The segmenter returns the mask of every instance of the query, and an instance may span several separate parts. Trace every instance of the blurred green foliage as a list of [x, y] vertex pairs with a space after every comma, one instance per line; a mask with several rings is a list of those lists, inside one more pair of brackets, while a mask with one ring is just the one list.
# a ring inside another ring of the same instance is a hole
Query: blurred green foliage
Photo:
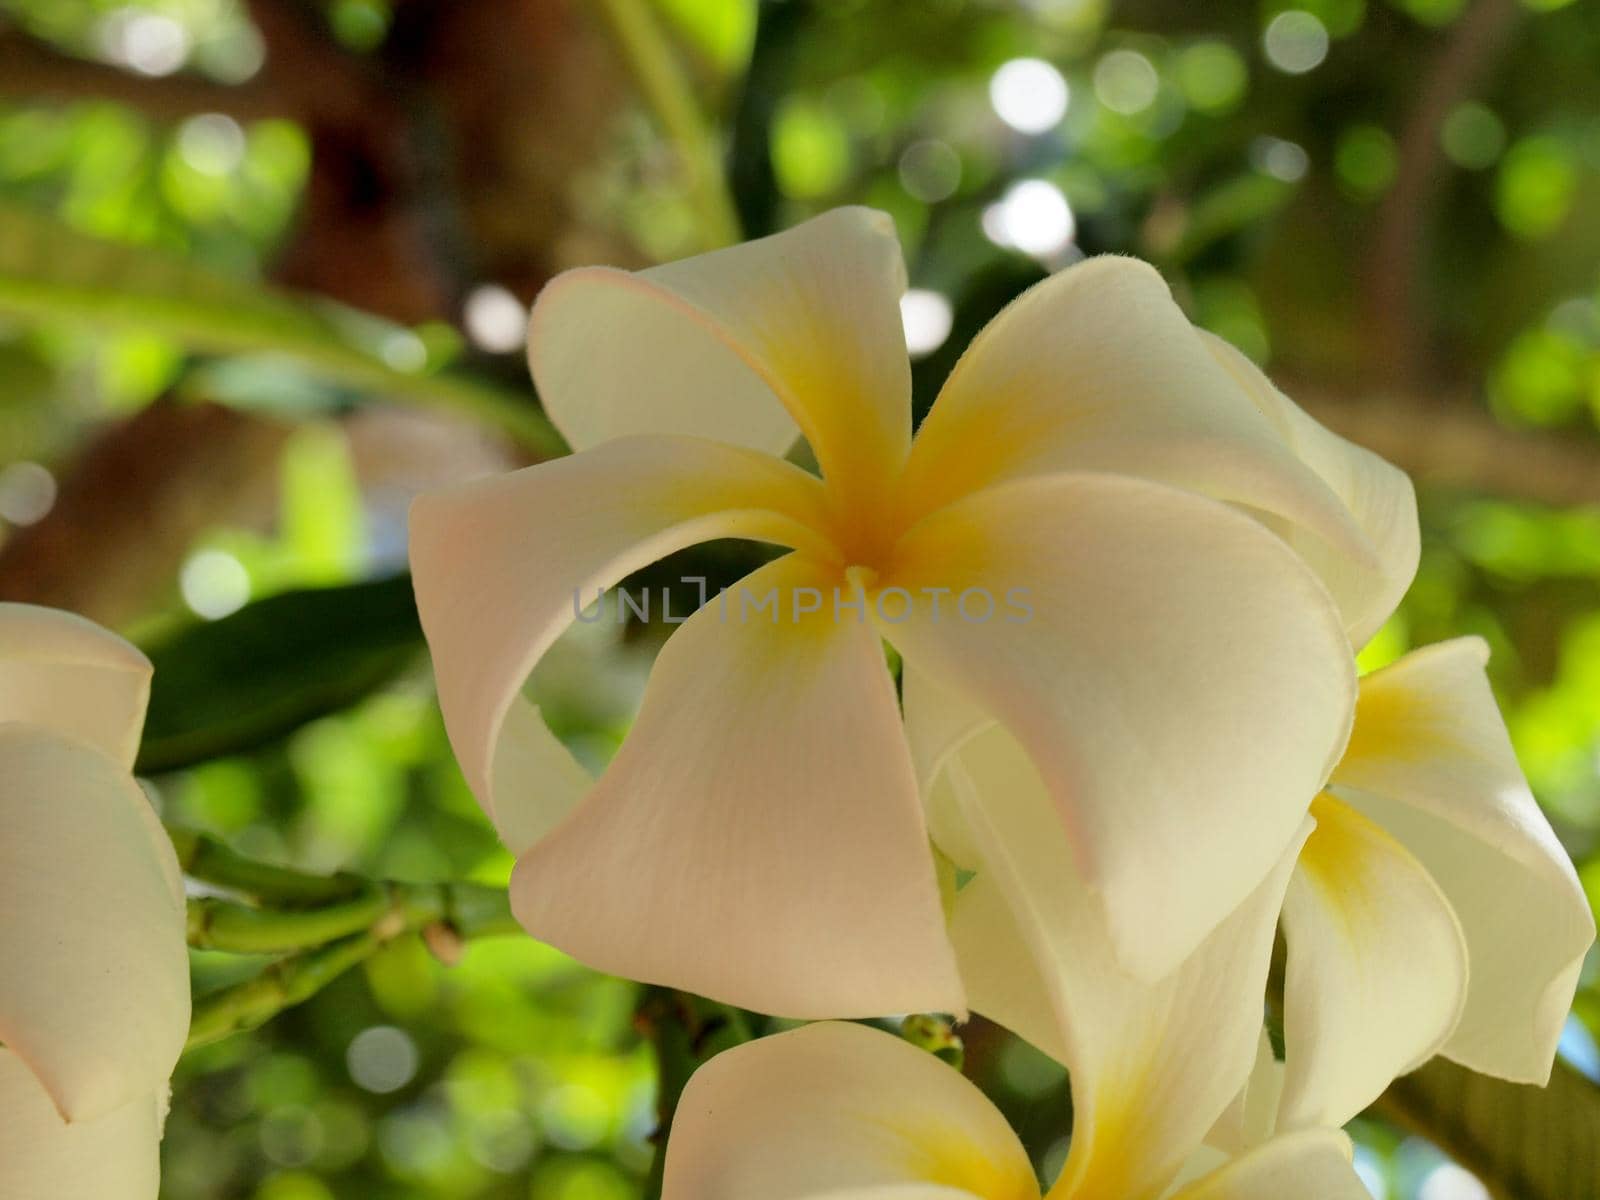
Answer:
[[[1082, 253], [1134, 252], [1159, 264], [1195, 317], [1286, 377], [1334, 393], [1468, 413], [1513, 456], [1530, 430], [1600, 459], [1600, 89], [1600, 8], [1557, 0], [1247, 0], [1199, 7], [1174, 0], [658, 0], [653, 9], [710, 120], [746, 234], [759, 235], [837, 203], [866, 202], [891, 212], [905, 241], [912, 284], [948, 307], [948, 332], [926, 326], [915, 378], [919, 413], [970, 336], [1022, 287]], [[419, 221], [455, 271], [435, 312], [365, 315], [277, 278], [319, 219], [317, 173], [353, 151], [308, 117], [226, 104], [284, 66], [263, 22], [291, 10], [331, 52], [417, 93], [421, 184], [473, 185], [463, 166], [494, 147], [451, 142], [449, 84], [416, 85], [419, 0], [0, 0], [0, 517], [17, 540], [42, 521], [93, 436], [150, 405], [215, 401], [294, 427], [273, 467], [274, 503], [193, 523], [172, 577], [125, 622], [161, 663], [146, 762], [166, 816], [270, 861], [391, 878], [505, 881], [510, 867], [451, 760], [402, 578], [404, 500], [427, 482], [492, 466], [451, 437], [428, 455], [378, 463], [364, 419], [402, 404], [447, 413], [475, 439], [506, 433], [537, 453], [555, 453], [509, 343], [485, 338], [459, 300], [494, 278], [496, 224], [471, 224], [472, 199], [434, 202]], [[266, 1028], [194, 1052], [176, 1078], [163, 1193], [172, 1200], [326, 1200], [331, 1197], [619, 1200], [639, 1195], [651, 1163], [654, 1062], [634, 1023], [636, 988], [598, 976], [523, 938], [475, 942], [451, 969], [405, 938]], [[1420, 643], [1480, 633], [1527, 773], [1600, 904], [1600, 493], [1505, 493], [1493, 480], [1419, 480], [1426, 548], [1416, 587], [1362, 659], [1369, 669]], [[617, 102], [571, 178], [572, 226], [551, 234], [553, 266], [604, 254], [629, 264], [698, 249], [697, 211], [658, 127], [637, 103]], [[625, 734], [662, 629], [577, 625], [530, 684], [553, 727], [591, 767], [603, 765]], [[998, 1099], [1047, 1170], [1060, 1161], [1068, 1103], [1062, 1072], [1025, 1046], [978, 1027], [967, 1036], [966, 1067]], [[1441, 1151], [1374, 1116], [1357, 1123], [1358, 1161], [1378, 1196], [1456, 1198]], [[1600, 1078], [1600, 969], [1591, 963], [1563, 1049], [1583, 1074]], [[736, 574], [752, 552], [719, 544], [657, 568], [652, 587], [687, 573]], [[180, 80], [217, 89], [190, 112], [71, 67], [96, 64], [151, 90]], [[196, 952], [197, 991], [227, 986], [261, 963]], [[6, 86], [6, 45], [46, 52], [45, 87]], [[506, 38], [521, 36], [516, 10], [566, 11], [552, 0], [504, 0]], [[579, 16], [550, 26], [587, 45], [600, 35]], [[375, 225], [386, 181], [367, 180]], [[339, 265], [321, 288], [341, 300]]]

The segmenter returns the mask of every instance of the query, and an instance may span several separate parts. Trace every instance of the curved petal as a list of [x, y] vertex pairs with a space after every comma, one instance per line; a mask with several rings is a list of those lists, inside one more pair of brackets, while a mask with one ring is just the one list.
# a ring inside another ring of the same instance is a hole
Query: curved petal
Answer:
[[[859, 614], [831, 612], [836, 573], [791, 555], [763, 568], [689, 619], [667, 643], [656, 662], [637, 721], [608, 770], [570, 817], [520, 859], [512, 879], [512, 907], [531, 934], [604, 971], [693, 991], [748, 1008], [800, 1018], [965, 1008], [945, 928], [936, 878], [892, 683], [877, 633]], [[753, 607], [771, 593], [773, 609]]]
[[171, 845], [153, 827], [148, 802], [126, 770], [94, 750], [27, 725], [0, 726], [0, 909], [7, 917], [0, 925], [0, 1040], [32, 1068], [64, 1117], [89, 1120], [165, 1087], [187, 1034], [190, 1000], [183, 901], [171, 885], [178, 868]]
[[539, 715], [521, 710], [520, 688], [545, 650], [601, 589], [676, 549], [720, 536], [809, 545], [817, 540], [811, 529], [823, 521], [820, 484], [795, 467], [753, 452], [691, 438], [620, 439], [596, 450], [419, 497], [412, 508], [410, 556], [419, 610], [430, 647], [446, 726], [469, 785], [501, 830], [520, 842], [552, 826], [573, 798], [569, 771], [552, 783], [537, 768], [549, 758]]
[[1370, 1194], [1351, 1164], [1351, 1147], [1348, 1137], [1335, 1130], [1316, 1130], [1279, 1136], [1172, 1194], [1169, 1200], [1283, 1200], [1287, 1196], [1300, 1200], [1370, 1200]]
[[159, 1148], [162, 1104], [155, 1095], [143, 1095], [95, 1119], [65, 1123], [36, 1078], [16, 1055], [0, 1048], [0, 1195], [24, 1200], [156, 1200], [159, 1187]]
[[[907, 535], [875, 605], [880, 617], [911, 614], [883, 631], [916, 669], [1001, 720], [1026, 747], [1049, 785], [1087, 884], [1104, 905], [1122, 961], [1150, 980], [1166, 974], [1267, 875], [1297, 828], [1347, 737], [1354, 690], [1352, 655], [1333, 606], [1316, 578], [1280, 539], [1227, 506], [1168, 487], [1123, 477], [1061, 474], [998, 487], [935, 514]], [[978, 592], [966, 610], [974, 618], [993, 600], [989, 620], [964, 619], [960, 596], [970, 588]]]
[[1328, 431], [1278, 390], [1253, 362], [1221, 338], [1202, 332], [1201, 338], [1274, 426], [1290, 450], [1315, 472], [1347, 508], [1376, 551], [1376, 564], [1341, 553], [1338, 547], [1296, 525], [1279, 522], [1280, 532], [1316, 570], [1340, 605], [1354, 646], [1364, 646], [1393, 612], [1416, 574], [1420, 551], [1420, 537], [1414, 489], [1405, 473], [1375, 454]]
[[[1306, 819], [1268, 876], [1167, 978], [1148, 984], [1123, 971], [1092, 898], [1071, 863], [1072, 856], [1044, 783], [1020, 744], [996, 726], [964, 745], [948, 766], [982, 860], [977, 876], [955, 896], [950, 927], [974, 1009], [1000, 1020], [1068, 1067], [1073, 1085], [1074, 1129], [1071, 1152], [1051, 1197], [1146, 1196], [1169, 1183], [1245, 1083], [1255, 1059], [1275, 926], [1290, 868], [1311, 823]], [[1028, 960], [1034, 977], [1019, 968], [992, 976], [995, 944]], [[1043, 984], [1046, 995], [1026, 990]]]
[[778, 234], [634, 274], [603, 268], [585, 268], [560, 275], [547, 286], [533, 309], [529, 341], [529, 365], [547, 410], [575, 448], [583, 449], [619, 435], [673, 433], [713, 438], [781, 455], [798, 428], [807, 437], [826, 476], [875, 496], [901, 469], [910, 437], [909, 363], [898, 305], [907, 278], [891, 218], [866, 208], [840, 208]]
[[[1259, 1037], [1255, 1064], [1244, 1087], [1206, 1136], [1206, 1145], [1231, 1157], [1259, 1145], [1276, 1132], [1285, 1080], [1284, 1064], [1275, 1057], [1270, 1038], [1264, 1028]], [[1200, 1171], [1189, 1178], [1197, 1178]]]
[[1284, 1023], [1286, 1072], [1279, 1128], [1339, 1127], [1366, 1108], [1391, 1082], [1433, 1056], [1452, 1033], [1461, 1014], [1468, 984], [1466, 943], [1448, 901], [1416, 858], [1379, 826], [1338, 800], [1324, 795], [1311, 806], [1318, 826], [1303, 851], [1285, 898], [1282, 922], [1287, 943]]
[[1313, 531], [1346, 556], [1375, 566], [1376, 552], [1338, 497], [1286, 446], [1280, 433], [1209, 350], [1153, 267], [1133, 259], [1103, 255], [1061, 271], [1018, 297], [980, 333], [962, 357], [920, 429], [907, 467], [905, 502], [919, 516], [970, 492], [1019, 476], [1073, 470], [1128, 474], [1174, 485], [1280, 517]]
[[1484, 670], [1488, 649], [1480, 639], [1465, 638], [1418, 650], [1361, 680], [1355, 731], [1332, 781], [1360, 809], [1402, 842], [1429, 872], [1449, 901], [1465, 933], [1471, 981], [1461, 1022], [1441, 1052], [1471, 1069], [1520, 1082], [1546, 1083], [1584, 957], [1595, 936], [1594, 917], [1570, 861], [1526, 785]]
[[827, 1022], [757, 1040], [718, 1055], [692, 1077], [682, 1095], [667, 1148], [663, 1200], [864, 1200], [869, 1197], [921, 1200], [947, 1195], [997, 1200], [1038, 1200], [1038, 1188], [1029, 1160], [1001, 1114], [973, 1084], [937, 1058], [889, 1034], [862, 1026]]
[[130, 769], [136, 756], [148, 698], [151, 670], [149, 660], [129, 643], [92, 622], [71, 612], [5, 601], [0, 604], [0, 722], [17, 721], [48, 728], [97, 748]]

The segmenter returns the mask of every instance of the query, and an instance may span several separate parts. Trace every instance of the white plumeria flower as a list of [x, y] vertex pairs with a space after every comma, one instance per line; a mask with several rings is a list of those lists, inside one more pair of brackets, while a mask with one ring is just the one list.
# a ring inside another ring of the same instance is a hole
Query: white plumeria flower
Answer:
[[[1545, 1083], [1596, 924], [1570, 862], [1525, 783], [1484, 671], [1488, 650], [1479, 638], [1465, 638], [1418, 650], [1361, 679], [1353, 735], [1310, 812], [1316, 823], [1288, 887], [1281, 921], [1288, 949], [1283, 1022], [1287, 1054], [1271, 1127], [1290, 1129], [1341, 1125], [1372, 1102], [1391, 1081], [1439, 1052], [1477, 1071], [1525, 1083]], [[1041, 770], [1012, 735], [927, 678], [907, 673], [906, 715], [922, 778], [928, 782], [934, 838], [958, 864], [998, 877], [1012, 892], [1015, 916], [995, 909], [982, 914], [993, 924], [1012, 919], [1045, 930], [1075, 918], [1050, 897], [1042, 863], [1020, 878], [1013, 862], [986, 854], [972, 834], [973, 821], [1038, 809], [1047, 793]], [[1297, 409], [1237, 352], [1214, 341], [1214, 349], [1283, 428], [1287, 443], [1330, 483], [1383, 554], [1388, 582], [1342, 579], [1337, 564], [1316, 563], [1343, 607], [1357, 646], [1385, 621], [1415, 573], [1417, 554], [1415, 504], [1405, 476], [1367, 452], [1338, 439]], [[1062, 1059], [1048, 1012], [1021, 1010], [994, 974], [968, 972], [971, 1004]], [[967, 889], [953, 904], [959, 944], [977, 947], [994, 933], [973, 932]], [[1292, 532], [1286, 535], [1314, 559], [1324, 551]]]
[[131, 772], [148, 694], [150, 664], [134, 647], [87, 621], [60, 611], [0, 602], [0, 961], [0, 1196], [57, 1200], [154, 1200], [158, 1190], [158, 1150], [170, 1075], [186, 1038], [190, 1009], [182, 877], [171, 845]]
[[[1366, 1192], [1351, 1165], [1349, 1142], [1335, 1130], [1308, 1131], [1268, 1140], [1233, 1157], [1202, 1144], [1251, 1071], [1277, 910], [1301, 832], [1284, 861], [1172, 976], [1151, 986], [1123, 973], [1101, 923], [1088, 918], [1055, 930], [1049, 946], [1005, 940], [964, 947], [964, 966], [991, 968], [1007, 981], [1007, 995], [1029, 1010], [1048, 1014], [1051, 1036], [1071, 1066], [1073, 1140], [1060, 1174], [1045, 1194], [1051, 1200], [1149, 1200], [1163, 1196], [1193, 1200], [1365, 1200]], [[1037, 1200], [1042, 1193], [1027, 1157], [1001, 1115], [973, 1085], [938, 1059], [891, 1036], [862, 1026], [825, 1022], [748, 1044], [717, 1056], [691, 1079], [680, 1099], [667, 1149], [663, 1200]], [[1059, 825], [1042, 803], [1035, 814], [1045, 844], [1011, 839], [1026, 829], [975, 828], [984, 844], [1044, 865]], [[1007, 904], [1000, 888], [983, 874], [962, 889], [968, 911]], [[1083, 881], [1046, 866], [1058, 889], [1082, 894]]]
[[[908, 362], [898, 305], [906, 274], [887, 216], [844, 208], [772, 237], [635, 274], [600, 268], [570, 271], [547, 286], [531, 318], [529, 358], [544, 403], [578, 454], [420, 499], [412, 512], [412, 564], [447, 727], [469, 783], [520, 861], [512, 882], [513, 908], [530, 932], [605, 971], [700, 992], [753, 1009], [804, 1018], [967, 1007], [947, 938], [913, 768], [880, 636], [916, 668], [1010, 728], [1036, 758], [1121, 962], [1148, 979], [1168, 973], [1261, 881], [1290, 839], [1345, 741], [1354, 697], [1354, 665], [1327, 585], [1359, 597], [1386, 585], [1380, 548], [1183, 316], [1154, 270], [1128, 258], [1093, 258], [1021, 296], [971, 344], [912, 443]], [[771, 541], [794, 549], [740, 584], [741, 595], [778, 594], [783, 620], [744, 619], [711, 602], [676, 631], [659, 657], [633, 730], [604, 776], [591, 782], [519, 692], [534, 664], [596, 590], [683, 546], [721, 536]], [[960, 620], [951, 603], [970, 588], [998, 602], [1020, 590], [1032, 619]], [[863, 605], [790, 618], [808, 589]], [[803, 433], [820, 465], [820, 479], [778, 458]], [[1297, 557], [1286, 537], [1318, 551]]]

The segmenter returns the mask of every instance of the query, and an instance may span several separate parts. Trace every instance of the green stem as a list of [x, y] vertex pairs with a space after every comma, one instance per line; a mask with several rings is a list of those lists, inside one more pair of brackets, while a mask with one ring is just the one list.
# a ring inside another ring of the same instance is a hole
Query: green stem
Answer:
[[360, 893], [367, 884], [360, 877], [346, 873], [319, 875], [265, 863], [243, 856], [217, 840], [187, 829], [168, 827], [167, 833], [175, 848], [180, 867], [187, 876], [215, 887], [238, 893], [263, 903], [290, 906], [309, 906], [347, 899]]
[[707, 250], [738, 242], [742, 238], [737, 213], [723, 173], [718, 143], [697, 102], [685, 74], [647, 0], [596, 0], [597, 6], [642, 95], [681, 156]]
[[187, 937], [194, 948], [245, 954], [287, 954], [253, 978], [196, 999], [188, 1044], [191, 1049], [258, 1026], [288, 1007], [301, 1003], [393, 939], [415, 931], [440, 937], [429, 946], [446, 958], [446, 947], [462, 939], [517, 932], [505, 889], [463, 882], [433, 883], [374, 882], [347, 874], [321, 876], [257, 862], [191, 830], [168, 830], [184, 870], [192, 878], [250, 897], [256, 905], [221, 897], [196, 897], [188, 900]]
[[259, 1027], [284, 1010], [307, 1000], [347, 970], [365, 960], [381, 946], [384, 940], [369, 932], [335, 942], [307, 953], [272, 964], [252, 979], [200, 998], [195, 1002], [186, 1051]]

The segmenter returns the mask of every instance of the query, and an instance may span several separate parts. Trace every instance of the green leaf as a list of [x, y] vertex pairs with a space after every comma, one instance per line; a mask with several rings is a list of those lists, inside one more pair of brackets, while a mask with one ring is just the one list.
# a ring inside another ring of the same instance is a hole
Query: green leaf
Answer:
[[151, 701], [137, 770], [146, 773], [172, 770], [214, 758], [247, 751], [286, 735], [310, 720], [348, 706], [390, 680], [413, 659], [423, 643], [409, 575], [369, 583], [285, 593], [252, 604], [217, 622], [191, 626], [149, 652], [155, 668]]
[[1595, 1200], [1600, 1197], [1600, 1088], [1558, 1062], [1548, 1088], [1517, 1085], [1480, 1075], [1440, 1058], [1421, 1069], [1395, 1082], [1374, 1107], [1374, 1111], [1398, 1126], [1429, 1139], [1479, 1177], [1498, 1200]]
[[564, 442], [531, 398], [461, 374], [431, 369], [426, 343], [409, 329], [338, 305], [211, 273], [158, 250], [90, 237], [36, 212], [0, 205], [0, 314], [28, 321], [82, 321], [158, 334], [193, 350], [218, 354], [274, 354], [290, 357], [320, 378], [369, 395], [457, 411], [501, 429], [544, 458], [566, 453]]

